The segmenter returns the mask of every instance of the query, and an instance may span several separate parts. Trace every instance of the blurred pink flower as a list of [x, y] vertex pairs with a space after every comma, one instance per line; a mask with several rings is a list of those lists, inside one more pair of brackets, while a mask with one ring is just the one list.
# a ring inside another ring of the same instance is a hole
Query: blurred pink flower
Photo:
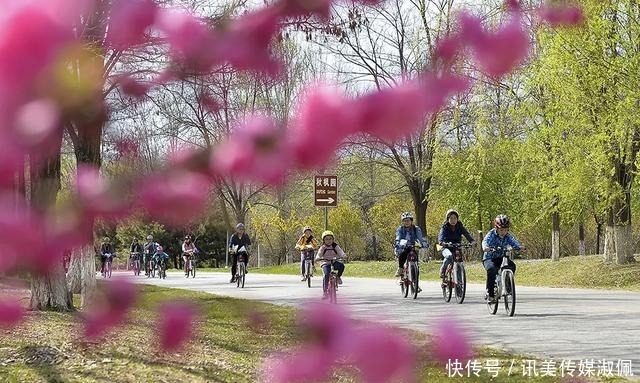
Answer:
[[460, 18], [460, 22], [462, 29], [462, 38], [466, 45], [471, 47], [476, 61], [484, 72], [492, 77], [499, 78], [513, 70], [516, 66], [522, 63], [528, 54], [530, 46], [529, 38], [523, 27], [521, 19], [521, 11], [512, 11], [509, 17], [509, 21], [503, 25], [495, 32], [488, 32], [483, 29], [481, 21], [478, 17], [463, 13]]
[[214, 151], [211, 158], [211, 168], [216, 175], [225, 176], [236, 176], [273, 185], [279, 185], [284, 182], [284, 178], [292, 164], [292, 160], [286, 149], [283, 131], [274, 121], [266, 117], [254, 116], [238, 126], [226, 142], [219, 145]]
[[239, 70], [250, 70], [268, 74], [273, 76], [279, 73], [281, 69], [281, 62], [276, 59], [270, 48], [270, 44], [276, 33], [280, 28], [280, 19], [275, 7], [267, 7], [246, 14], [233, 21], [227, 26], [218, 31], [216, 49], [217, 55]]
[[185, 303], [175, 302], [164, 304], [159, 311], [158, 327], [160, 338], [160, 344], [162, 348], [167, 351], [174, 351], [181, 348], [186, 341], [193, 335], [194, 322], [196, 318], [196, 309], [191, 305]]
[[140, 181], [140, 185], [137, 189], [138, 201], [147, 212], [164, 223], [175, 225], [185, 224], [198, 217], [203, 212], [208, 198], [210, 186], [210, 180], [202, 174], [186, 171], [174, 171], [165, 173], [156, 174]]
[[433, 327], [433, 354], [436, 360], [445, 363], [451, 360], [457, 359], [462, 361], [471, 359], [473, 354], [471, 344], [467, 335], [457, 321], [451, 318], [437, 320]]
[[0, 299], [0, 327], [7, 328], [13, 326], [21, 321], [25, 314], [25, 310], [19, 301], [11, 299]]
[[351, 334], [348, 345], [347, 353], [361, 372], [362, 382], [375, 383], [381, 383], [395, 381], [409, 382], [415, 381], [416, 351], [406, 338], [392, 329], [383, 327], [366, 327], [357, 330]]
[[553, 27], [566, 26], [577, 26], [583, 24], [585, 20], [582, 8], [577, 5], [566, 5], [562, 6], [551, 4], [545, 4], [540, 8], [539, 13], [542, 20]]
[[330, 15], [330, 7], [332, 3], [332, 0], [280, 0], [277, 5], [280, 9], [282, 16], [291, 17], [297, 17], [301, 16], [314, 15], [323, 20], [328, 20]]
[[207, 92], [202, 91], [204, 92], [201, 92], [198, 98], [199, 104], [200, 104], [202, 108], [211, 113], [215, 113], [219, 111], [221, 107], [217, 100], [210, 94]]
[[143, 83], [137, 80], [130, 75], [125, 74], [117, 77], [116, 82], [120, 87], [124, 95], [136, 98], [141, 98], [146, 95], [150, 88], [150, 83]]
[[326, 166], [333, 156], [337, 147], [344, 138], [357, 131], [356, 118], [349, 101], [345, 99], [343, 95], [334, 88], [322, 85], [309, 88], [306, 98], [302, 103], [297, 117], [286, 136], [295, 157], [295, 166], [301, 169], [307, 169], [320, 168]]
[[300, 328], [312, 337], [318, 344], [323, 346], [336, 352], [344, 352], [347, 348], [349, 342], [354, 331], [354, 326], [344, 309], [339, 306], [313, 302], [303, 309], [298, 320]]
[[107, 42], [113, 47], [120, 50], [126, 49], [134, 45], [141, 44], [144, 40], [144, 34], [147, 29], [153, 25], [158, 7], [154, 1], [150, 0], [116, 0], [112, 6], [107, 35]]
[[102, 336], [111, 329], [123, 323], [128, 312], [132, 309], [137, 297], [137, 290], [134, 284], [123, 278], [118, 278], [107, 283], [105, 287], [104, 295], [98, 304], [87, 312], [83, 317], [84, 331], [85, 336], [91, 340]]
[[116, 141], [115, 144], [120, 159], [137, 159], [139, 156], [139, 150], [140, 144], [137, 140], [130, 138], [121, 138]]
[[435, 52], [435, 56], [444, 59], [445, 62], [451, 62], [455, 57], [459, 53], [463, 46], [463, 42], [459, 35], [451, 35], [441, 39], [437, 42]]
[[110, 190], [107, 183], [99, 174], [98, 169], [87, 165], [79, 166], [77, 173], [76, 186], [77, 194], [84, 210], [89, 217], [94, 218], [99, 216], [103, 218], [111, 219], [120, 217], [126, 214], [129, 210], [129, 204], [114, 195], [113, 190]]
[[266, 382], [277, 383], [312, 382], [317, 381], [327, 381], [334, 363], [337, 355], [327, 348], [319, 346], [312, 345], [306, 347], [287, 356], [278, 356], [272, 357], [264, 362], [260, 381]]

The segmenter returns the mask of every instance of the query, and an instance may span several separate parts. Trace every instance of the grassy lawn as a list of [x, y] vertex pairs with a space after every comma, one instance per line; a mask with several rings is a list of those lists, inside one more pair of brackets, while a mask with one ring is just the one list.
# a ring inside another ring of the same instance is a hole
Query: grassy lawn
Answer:
[[[601, 256], [587, 256], [583, 257], [565, 257], [556, 262], [549, 260], [516, 260], [517, 268], [516, 280], [518, 284], [533, 286], [589, 288], [620, 289], [640, 291], [640, 262], [622, 266], [606, 263]], [[345, 274], [352, 277], [393, 278], [398, 264], [394, 261], [366, 262], [358, 262], [347, 263]], [[468, 280], [477, 283], [484, 283], [487, 274], [479, 261], [465, 262]], [[275, 274], [299, 274], [299, 263], [285, 265], [265, 267], [259, 269], [255, 268], [251, 272]], [[431, 261], [426, 263], [421, 263], [421, 279], [430, 280], [438, 280], [440, 261]]]
[[[131, 314], [129, 324], [114, 331], [102, 344], [90, 344], [78, 339], [74, 313], [30, 312], [26, 321], [12, 330], [0, 329], [0, 382], [104, 382], [251, 382], [257, 380], [257, 370], [263, 357], [274, 351], [283, 350], [299, 342], [295, 324], [295, 311], [287, 308], [249, 301], [220, 297], [209, 294], [146, 286], [141, 296], [141, 304]], [[496, 379], [483, 370], [479, 377], [449, 378], [443, 365], [426, 362], [430, 353], [428, 337], [420, 333], [408, 334], [419, 350], [419, 381], [442, 382], [557, 382], [558, 377], [523, 377], [520, 366], [524, 357], [511, 355], [494, 349], [480, 348], [476, 350], [476, 360], [483, 364], [488, 360], [500, 360], [501, 372]], [[156, 314], [154, 308], [161, 302], [174, 298], [189, 299], [197, 304], [205, 314], [197, 325], [198, 335], [184, 351], [174, 353], [158, 351], [152, 330]], [[248, 325], [247, 313], [256, 311], [263, 313], [271, 325], [257, 328]], [[334, 373], [333, 382], [355, 382], [355, 369], [348, 366]], [[506, 373], [513, 359], [516, 367], [510, 377]], [[618, 378], [605, 381], [623, 381]]]

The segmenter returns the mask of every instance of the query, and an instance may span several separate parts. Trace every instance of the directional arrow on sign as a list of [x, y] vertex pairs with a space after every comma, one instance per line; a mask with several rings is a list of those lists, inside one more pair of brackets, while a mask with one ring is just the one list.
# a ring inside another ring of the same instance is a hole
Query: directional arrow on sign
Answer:
[[320, 202], [327, 202], [329, 204], [333, 204], [334, 200], [335, 201], [334, 199], [330, 197], [331, 198], [325, 199], [318, 199], [315, 201]]

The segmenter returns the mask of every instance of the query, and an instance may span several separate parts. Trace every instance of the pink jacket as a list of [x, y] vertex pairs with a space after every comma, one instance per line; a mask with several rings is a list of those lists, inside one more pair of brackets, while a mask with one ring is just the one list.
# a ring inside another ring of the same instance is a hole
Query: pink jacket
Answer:
[[315, 260], [318, 261], [322, 260], [322, 266], [330, 264], [332, 259], [337, 257], [342, 259], [346, 258], [346, 255], [339, 245], [334, 243], [334, 247], [328, 247], [323, 244], [318, 250]]

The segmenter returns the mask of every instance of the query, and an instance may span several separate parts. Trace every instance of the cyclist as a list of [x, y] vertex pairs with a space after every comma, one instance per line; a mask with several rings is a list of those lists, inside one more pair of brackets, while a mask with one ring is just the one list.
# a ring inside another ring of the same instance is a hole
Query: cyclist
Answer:
[[194, 243], [193, 243], [190, 235], [186, 235], [188, 236], [185, 236], [184, 241], [182, 245], [182, 258], [184, 262], [184, 266], [185, 276], [189, 276], [189, 271], [187, 266], [189, 257], [190, 257], [194, 254], [197, 253], [197, 250]]
[[164, 250], [162, 246], [158, 244], [155, 252], [152, 258], [156, 265], [164, 264], [164, 269], [166, 272], [167, 263], [170, 257]]
[[301, 274], [302, 278], [301, 281], [306, 281], [305, 258], [305, 253], [309, 252], [314, 253], [318, 249], [319, 245], [317, 241], [312, 234], [312, 229], [309, 227], [305, 227], [303, 230], [303, 235], [299, 239], [295, 247], [295, 249], [300, 251], [301, 261]]
[[338, 284], [342, 284], [342, 280], [341, 277], [345, 268], [344, 264], [339, 260], [334, 260], [334, 258], [346, 259], [346, 254], [334, 240], [334, 235], [332, 231], [327, 230], [322, 233], [322, 239], [323, 243], [318, 250], [315, 260], [318, 261], [323, 261], [321, 266], [324, 274], [323, 285], [323, 299], [327, 299], [329, 295], [327, 290], [328, 286], [329, 278], [332, 268], [338, 271], [337, 280]]
[[[498, 270], [501, 266], [503, 259], [503, 252], [491, 251], [491, 248], [511, 246], [515, 249], [524, 250], [524, 246], [517, 241], [513, 235], [509, 233], [510, 223], [509, 217], [503, 214], [499, 214], [494, 221], [494, 228], [487, 233], [482, 243], [482, 248], [484, 252], [483, 260], [483, 264], [487, 272], [486, 288], [487, 292], [484, 298], [493, 303], [496, 299], [494, 290], [495, 282]], [[515, 263], [509, 259], [508, 266], [515, 274], [516, 268]]]
[[444, 278], [445, 272], [449, 264], [453, 262], [451, 250], [446, 247], [444, 243], [460, 244], [463, 236], [468, 240], [471, 245], [476, 244], [474, 239], [459, 219], [459, 214], [455, 209], [451, 209], [446, 212], [445, 221], [440, 230], [438, 238], [438, 245], [439, 249], [442, 249], [442, 255], [444, 260], [440, 269], [440, 278]]
[[145, 275], [148, 276], [150, 273], [149, 267], [149, 263], [156, 252], [159, 245], [156, 241], [155, 243], [152, 235], [149, 235], [146, 237], [147, 241], [144, 246], [144, 259], [143, 259], [145, 271]]
[[110, 241], [110, 238], [106, 237], [105, 237], [102, 244], [101, 245], [100, 251], [101, 261], [101, 273], [104, 274], [105, 270], [104, 271], [105, 263], [107, 258], [107, 254], [114, 258], [115, 254], [115, 251], [113, 246]]
[[[229, 249], [232, 256], [232, 265], [231, 272], [232, 276], [230, 282], [230, 283], [234, 283], [237, 269], [237, 259], [239, 254], [243, 254], [245, 261], [245, 271], [248, 272], [247, 268], [249, 259], [249, 247], [251, 244], [250, 238], [246, 232], [244, 223], [238, 223], [236, 226], [236, 232], [232, 234], [229, 240]], [[245, 251], [238, 253], [237, 249], [238, 250], [242, 248], [243, 246]]]
[[[138, 238], [134, 238], [131, 244], [130, 249], [130, 264], [132, 264], [134, 257], [135, 256], [140, 260], [144, 250], [142, 245], [139, 243]], [[137, 253], [137, 255], [134, 255], [134, 253]]]
[[400, 245], [400, 241], [406, 239], [408, 244], [415, 244], [417, 241], [420, 246], [424, 248], [428, 247], [428, 244], [423, 237], [421, 229], [416, 225], [413, 224], [413, 216], [411, 212], [405, 212], [401, 214], [401, 220], [402, 224], [397, 228], [394, 244], [395, 250], [395, 255], [398, 259], [398, 268], [395, 277], [401, 277], [405, 262], [411, 248], [409, 247], [402, 248]]

